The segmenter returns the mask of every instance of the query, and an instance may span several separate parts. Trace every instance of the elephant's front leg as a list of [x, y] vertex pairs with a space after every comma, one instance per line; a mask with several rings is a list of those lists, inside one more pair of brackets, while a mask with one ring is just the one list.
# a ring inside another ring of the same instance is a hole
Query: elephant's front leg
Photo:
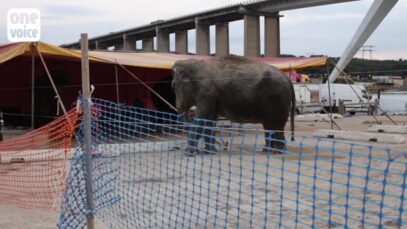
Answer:
[[217, 113], [217, 105], [216, 98], [210, 95], [206, 95], [201, 97], [197, 104], [196, 116], [198, 121], [198, 124], [201, 128], [199, 134], [204, 138], [204, 142], [205, 146], [203, 153], [212, 154], [216, 153], [215, 142], [215, 132]]
[[204, 128], [205, 128], [204, 133], [204, 140], [205, 146], [204, 153], [209, 154], [215, 154], [217, 151], [216, 146], [215, 148], [216, 140], [216, 131], [215, 129], [216, 125], [216, 121], [207, 121]]
[[199, 139], [201, 135], [202, 129], [197, 122], [193, 122], [193, 126], [190, 130], [190, 132], [188, 135], [188, 145], [186, 151], [188, 152], [184, 153], [188, 156], [194, 156], [198, 154], [199, 154], [198, 145]]

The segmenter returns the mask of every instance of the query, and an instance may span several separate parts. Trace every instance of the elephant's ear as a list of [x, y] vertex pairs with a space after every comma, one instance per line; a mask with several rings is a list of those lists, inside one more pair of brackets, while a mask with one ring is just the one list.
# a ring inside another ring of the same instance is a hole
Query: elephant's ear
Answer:
[[[184, 60], [178, 61], [174, 64], [173, 71], [174, 76], [176, 75], [178, 79], [179, 80], [184, 81], [190, 80], [194, 78], [196, 74], [198, 63], [199, 61], [192, 59], [187, 59], [189, 60]], [[174, 71], [175, 69], [175, 73]]]
[[184, 80], [188, 80], [191, 76], [191, 72], [192, 74], [191, 68], [193, 67], [192, 64], [188, 63], [181, 63], [176, 69], [177, 73], [183, 81]]

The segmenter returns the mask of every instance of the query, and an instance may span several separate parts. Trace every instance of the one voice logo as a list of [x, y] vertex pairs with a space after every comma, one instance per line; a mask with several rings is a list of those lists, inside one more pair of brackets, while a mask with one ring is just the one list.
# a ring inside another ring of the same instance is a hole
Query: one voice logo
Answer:
[[40, 12], [38, 9], [28, 8], [14, 8], [8, 10], [7, 17], [7, 32], [8, 40], [12, 42], [38, 41], [39, 41], [41, 32], [41, 23]]

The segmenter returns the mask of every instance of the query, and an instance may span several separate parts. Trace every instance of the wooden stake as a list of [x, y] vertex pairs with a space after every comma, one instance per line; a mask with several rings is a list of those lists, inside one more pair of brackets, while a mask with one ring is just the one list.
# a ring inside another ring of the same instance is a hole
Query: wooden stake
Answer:
[[84, 122], [84, 137], [83, 141], [84, 151], [86, 155], [85, 167], [86, 169], [86, 182], [87, 212], [88, 212], [87, 219], [87, 229], [94, 229], [94, 213], [93, 190], [93, 181], [92, 172], [93, 166], [91, 138], [92, 140], [91, 119], [91, 103], [90, 88], [89, 69], [88, 46], [88, 35], [84, 32], [81, 36], [81, 50], [82, 56], [81, 60], [82, 70], [82, 96], [83, 94], [82, 102]]

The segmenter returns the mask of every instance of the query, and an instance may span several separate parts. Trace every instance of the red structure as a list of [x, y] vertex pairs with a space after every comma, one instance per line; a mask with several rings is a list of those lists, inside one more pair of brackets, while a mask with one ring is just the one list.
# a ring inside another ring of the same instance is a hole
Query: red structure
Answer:
[[[39, 57], [39, 51], [42, 56], [66, 108], [69, 109], [78, 98], [81, 87], [81, 64], [79, 51], [66, 49], [40, 42], [36, 43], [17, 43], [0, 46], [0, 109], [3, 113], [5, 124], [9, 126], [30, 126], [32, 113], [34, 111], [35, 127], [41, 126], [53, 120], [56, 116], [61, 115], [62, 111], [58, 112], [57, 100], [44, 66]], [[137, 80], [122, 68], [127, 69], [172, 104], [175, 104], [175, 96], [171, 87], [171, 68], [173, 63], [178, 60], [191, 58], [200, 59], [212, 58], [205, 56], [169, 54], [167, 53], [128, 53], [122, 52], [92, 51], [90, 55], [90, 80], [95, 89], [92, 96], [135, 106], [141, 106], [145, 108], [169, 112], [173, 111], [168, 106]], [[326, 57], [319, 58], [261, 58], [260, 61], [275, 65], [281, 69], [298, 69], [325, 64]], [[31, 103], [34, 97], [34, 104]]]

